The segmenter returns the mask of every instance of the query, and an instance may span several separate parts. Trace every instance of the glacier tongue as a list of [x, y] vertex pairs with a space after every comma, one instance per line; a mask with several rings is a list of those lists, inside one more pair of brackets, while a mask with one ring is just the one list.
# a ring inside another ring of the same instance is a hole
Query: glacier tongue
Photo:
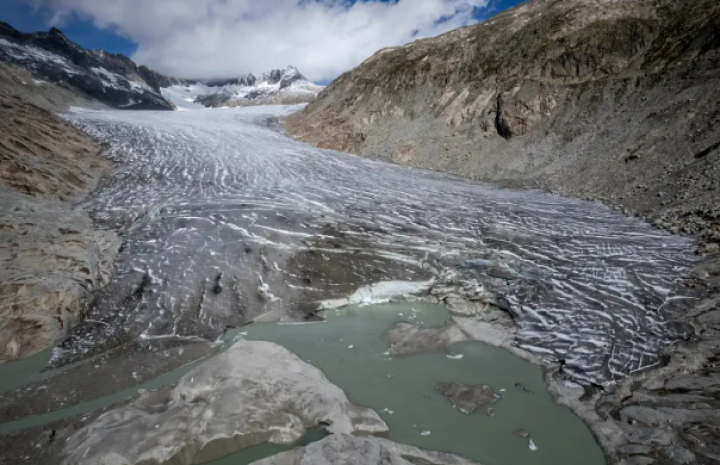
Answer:
[[70, 114], [70, 119], [110, 146], [108, 154], [118, 165], [117, 170], [83, 206], [99, 223], [124, 229], [126, 242], [117, 264], [117, 279], [101, 293], [91, 319], [107, 323], [80, 325], [63, 345], [65, 352], [56, 361], [62, 363], [136, 339], [159, 336], [217, 338], [228, 325], [239, 325], [269, 311], [287, 320], [312, 320], [320, 301], [346, 298], [362, 287], [385, 281], [426, 282], [451, 269], [478, 296], [508, 309], [518, 327], [515, 343], [547, 360], [564, 363], [566, 370], [579, 381], [605, 383], [658, 363], [661, 354], [683, 334], [673, 321], [684, 290], [677, 283], [693, 263], [692, 241], [660, 232], [638, 219], [622, 217], [599, 203], [566, 199], [536, 191], [505, 190], [451, 176], [386, 164], [342, 153], [321, 150], [293, 141], [274, 129], [278, 120], [298, 107], [276, 106], [237, 109], [175, 112], [91, 112]]

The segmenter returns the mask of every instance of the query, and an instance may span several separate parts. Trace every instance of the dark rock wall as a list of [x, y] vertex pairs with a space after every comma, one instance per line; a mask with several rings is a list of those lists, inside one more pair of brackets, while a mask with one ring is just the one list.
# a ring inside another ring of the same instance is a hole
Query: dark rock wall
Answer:
[[[89, 97], [105, 104], [120, 108], [145, 109], [174, 109], [173, 105], [161, 96], [160, 91], [162, 84], [178, 80], [166, 77], [152, 71], [145, 67], [138, 67], [134, 62], [124, 55], [105, 52], [101, 50], [86, 50], [69, 40], [60, 30], [53, 28], [48, 32], [28, 33], [19, 32], [7, 24], [0, 22], [0, 37], [10, 42], [52, 54], [67, 61], [63, 64], [53, 59], [44, 59], [39, 56], [22, 56], [11, 51], [4, 47], [0, 47], [0, 61], [14, 64], [29, 69], [36, 78], [81, 91]], [[140, 89], [134, 88], [130, 82], [120, 81], [111, 85], [94, 71], [93, 68], [104, 69], [139, 85]]]

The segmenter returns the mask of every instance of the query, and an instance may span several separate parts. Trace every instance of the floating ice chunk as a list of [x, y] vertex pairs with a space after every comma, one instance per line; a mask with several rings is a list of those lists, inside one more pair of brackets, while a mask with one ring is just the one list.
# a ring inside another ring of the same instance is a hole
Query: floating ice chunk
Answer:
[[427, 430], [421, 432], [421, 436], [429, 436], [431, 433], [431, 431]]
[[391, 415], [395, 412], [387, 408], [385, 408], [381, 411], [384, 412], [385, 412]]
[[536, 451], [537, 449], [537, 447], [532, 439], [530, 439], [528, 445], [529, 449], [532, 451]]
[[348, 349], [351, 349], [355, 346], [351, 344], [351, 345], [348, 346]]
[[447, 355], [448, 360], [449, 359], [458, 360], [463, 358], [465, 356], [462, 354], [459, 354], [455, 355]]
[[500, 390], [499, 388], [499, 392], [506, 392], [506, 389], [505, 388], [501, 388]]

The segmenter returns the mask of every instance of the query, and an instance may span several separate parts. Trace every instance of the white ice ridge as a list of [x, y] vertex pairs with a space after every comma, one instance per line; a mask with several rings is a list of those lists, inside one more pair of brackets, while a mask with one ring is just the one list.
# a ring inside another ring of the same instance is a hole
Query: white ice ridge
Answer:
[[325, 310], [338, 308], [350, 305], [362, 305], [388, 303], [392, 298], [401, 297], [420, 294], [428, 290], [434, 281], [431, 280], [422, 282], [404, 281], [385, 281], [362, 287], [346, 298], [324, 300], [320, 302], [320, 308]]

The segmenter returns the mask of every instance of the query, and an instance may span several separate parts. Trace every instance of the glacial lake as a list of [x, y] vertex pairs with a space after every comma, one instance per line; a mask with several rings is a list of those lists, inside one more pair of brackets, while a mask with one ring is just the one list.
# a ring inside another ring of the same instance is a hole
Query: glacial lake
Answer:
[[[397, 322], [417, 323], [424, 327], [440, 327], [451, 317], [443, 306], [417, 302], [380, 305], [354, 306], [324, 312], [325, 322], [300, 324], [257, 323], [234, 331], [235, 337], [276, 342], [323, 371], [329, 380], [343, 389], [352, 402], [375, 409], [390, 427], [387, 439], [427, 449], [455, 453], [487, 465], [603, 465], [606, 459], [589, 429], [569, 409], [555, 404], [546, 389], [541, 368], [523, 360], [503, 349], [476, 342], [464, 342], [450, 346], [450, 353], [433, 352], [401, 357], [388, 356], [389, 343], [383, 340], [383, 334]], [[489, 417], [484, 407], [466, 416], [434, 388], [439, 382], [488, 385], [503, 398], [491, 406], [495, 416]], [[284, 449], [271, 446], [261, 446], [212, 462], [212, 465], [243, 465]], [[521, 438], [511, 433], [520, 429], [527, 430], [529, 438]], [[531, 393], [515, 388], [518, 383]], [[531, 438], [537, 450], [528, 447]]]
[[[451, 346], [449, 352], [429, 352], [401, 357], [388, 355], [389, 344], [382, 337], [397, 322], [414, 323], [426, 328], [442, 326], [451, 317], [444, 307], [420, 302], [377, 305], [351, 306], [323, 312], [326, 321], [300, 324], [256, 323], [228, 331], [224, 338], [226, 348], [241, 338], [274, 342], [287, 348], [304, 360], [322, 370], [329, 380], [343, 389], [352, 402], [375, 409], [389, 426], [388, 439], [422, 448], [459, 454], [485, 465], [604, 465], [605, 459], [590, 430], [569, 409], [555, 404], [546, 389], [541, 368], [523, 360], [503, 349], [476, 342], [463, 342]], [[174, 383], [197, 364], [190, 364], [137, 386], [61, 410], [0, 425], [0, 431], [12, 431], [91, 411], [131, 397], [140, 389], [155, 389]], [[460, 383], [472, 385], [487, 385], [503, 398], [489, 406], [492, 417], [484, 406], [470, 414], [464, 414], [435, 389], [436, 383]], [[5, 389], [40, 380], [61, 370], [41, 372], [49, 355], [48, 351], [27, 359], [4, 365], [0, 373]], [[288, 446], [266, 444], [244, 450], [210, 464], [215, 465], [243, 465], [322, 438], [324, 432], [314, 431], [307, 434], [299, 444]], [[521, 429], [529, 433], [529, 438], [522, 438], [512, 433]], [[531, 451], [530, 438], [537, 449]], [[528, 390], [516, 389], [516, 384], [521, 385]]]

